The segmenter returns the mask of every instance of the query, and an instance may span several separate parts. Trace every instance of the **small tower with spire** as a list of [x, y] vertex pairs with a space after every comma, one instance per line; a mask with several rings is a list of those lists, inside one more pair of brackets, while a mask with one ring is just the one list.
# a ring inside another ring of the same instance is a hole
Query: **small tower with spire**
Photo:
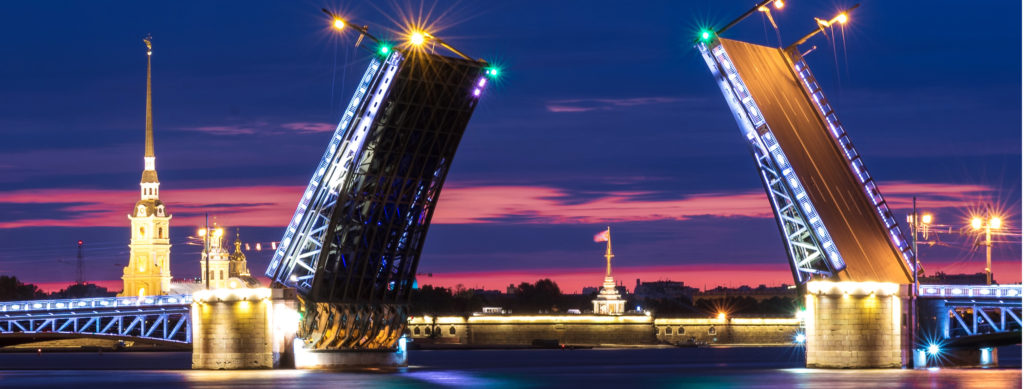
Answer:
[[606, 315], [620, 315], [624, 313], [625, 309], [625, 300], [621, 298], [616, 287], [612, 274], [611, 261], [614, 256], [612, 252], [610, 226], [599, 235], [600, 239], [605, 241], [607, 245], [605, 256], [606, 260], [606, 273], [602, 287], [596, 299], [592, 300], [595, 314]]
[[140, 183], [141, 195], [128, 217], [131, 222], [131, 236], [129, 265], [124, 268], [123, 275], [124, 288], [119, 297], [137, 297], [168, 294], [170, 288], [171, 277], [169, 263], [171, 246], [169, 242], [169, 222], [171, 215], [167, 214], [164, 203], [159, 199], [159, 183], [155, 166], [155, 157], [153, 136], [151, 73], [152, 37], [147, 36], [144, 40], [147, 50], [146, 112], [144, 166]]

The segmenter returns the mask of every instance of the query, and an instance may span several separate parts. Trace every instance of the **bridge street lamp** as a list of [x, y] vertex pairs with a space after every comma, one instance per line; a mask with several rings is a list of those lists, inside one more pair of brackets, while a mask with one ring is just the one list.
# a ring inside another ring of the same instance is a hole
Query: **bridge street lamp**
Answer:
[[987, 221], [981, 217], [976, 216], [971, 219], [971, 228], [977, 232], [984, 228], [985, 235], [985, 239], [984, 243], [978, 243], [986, 247], [986, 265], [985, 269], [986, 275], [986, 281], [987, 285], [991, 285], [992, 283], [991, 260], [992, 240], [991, 241], [992, 230], [998, 230], [1002, 227], [1001, 223], [1002, 221], [999, 216], [989, 216]]

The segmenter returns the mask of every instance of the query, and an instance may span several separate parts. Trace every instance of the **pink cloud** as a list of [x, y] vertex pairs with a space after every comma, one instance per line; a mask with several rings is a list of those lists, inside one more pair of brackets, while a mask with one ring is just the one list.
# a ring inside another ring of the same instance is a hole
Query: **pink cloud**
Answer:
[[[573, 196], [566, 190], [543, 186], [466, 186], [450, 185], [442, 193], [433, 222], [440, 224], [516, 223], [521, 224], [586, 224], [630, 221], [685, 220], [698, 216], [772, 218], [770, 206], [763, 192], [755, 190], [732, 193], [706, 193], [657, 199], [649, 199], [657, 193], [637, 191], [618, 191], [581, 201], [565, 201]], [[223, 225], [281, 227], [289, 219], [304, 188], [296, 186], [267, 186], [250, 186], [176, 189], [165, 187], [161, 192], [176, 225], [199, 224], [203, 211], [217, 216]], [[32, 189], [0, 193], [0, 204], [54, 204], [65, 212], [59, 216], [0, 221], [0, 229], [35, 226], [125, 226], [127, 214], [138, 197], [138, 190], [96, 190]], [[909, 207], [910, 194], [918, 195], [920, 201], [933, 209], [944, 207], [965, 207], [971, 196], [992, 192], [987, 186], [971, 185], [896, 182], [880, 185], [891, 206], [898, 209]]]
[[203, 126], [184, 128], [184, 130], [202, 132], [217, 135], [251, 135], [257, 133], [257, 129], [252, 126], [242, 125], [223, 125], [221, 126]]
[[[290, 217], [304, 188], [287, 186], [247, 186], [236, 187], [181, 189], [162, 189], [161, 196], [167, 205], [167, 209], [173, 216], [172, 225], [199, 225], [202, 221], [204, 211], [216, 216], [221, 224], [237, 226], [282, 226]], [[127, 226], [127, 217], [139, 195], [139, 191], [111, 190], [88, 190], [36, 189], [0, 193], [0, 203], [19, 204], [70, 204], [61, 208], [66, 212], [58, 217], [0, 221], [0, 228], [11, 228], [41, 226]]]
[[501, 219], [514, 218], [513, 222], [556, 224], [595, 223], [628, 221], [664, 220], [668, 219], [681, 220], [700, 215], [758, 217], [771, 217], [770, 205], [762, 192], [751, 192], [736, 194], [701, 194], [665, 200], [646, 200], [642, 199], [648, 192], [614, 192], [588, 201], [567, 203], [561, 200], [570, 197], [566, 191], [550, 187], [532, 186], [482, 186], [478, 187], [455, 187], [444, 189], [434, 219], [435, 223], [456, 224], [492, 223]]
[[669, 103], [679, 102], [685, 99], [677, 97], [636, 97], [634, 98], [627, 98], [613, 99], [609, 98], [587, 99], [574, 99], [554, 100], [547, 103], [546, 108], [549, 112], [566, 113], [583, 112], [599, 110], [611, 110], [624, 107], [630, 107], [642, 105]]
[[310, 122], [294, 122], [290, 123], [285, 123], [280, 126], [284, 128], [300, 132], [331, 132], [336, 129], [337, 125], [328, 123]]

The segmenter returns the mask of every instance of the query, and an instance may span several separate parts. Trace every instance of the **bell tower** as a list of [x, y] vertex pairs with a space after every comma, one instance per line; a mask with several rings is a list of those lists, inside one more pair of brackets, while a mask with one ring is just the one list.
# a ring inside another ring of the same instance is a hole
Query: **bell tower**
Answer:
[[128, 217], [131, 223], [130, 263], [124, 269], [123, 275], [124, 289], [117, 297], [138, 297], [154, 295], [163, 295], [169, 293], [171, 277], [169, 262], [171, 246], [169, 242], [169, 221], [172, 217], [166, 211], [164, 203], [159, 199], [159, 183], [155, 166], [155, 157], [153, 136], [151, 73], [152, 38], [147, 36], [144, 40], [147, 48], [147, 80], [144, 167], [140, 184], [140, 199], [135, 205]]

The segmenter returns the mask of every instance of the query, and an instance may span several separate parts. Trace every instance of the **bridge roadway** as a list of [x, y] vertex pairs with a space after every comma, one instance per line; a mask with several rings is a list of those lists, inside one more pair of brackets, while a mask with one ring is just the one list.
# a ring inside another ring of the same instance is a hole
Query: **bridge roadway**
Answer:
[[797, 78], [793, 65], [781, 49], [719, 38], [756, 103], [813, 203], [846, 264], [846, 268], [838, 274], [840, 281], [871, 281], [910, 284], [912, 275], [890, 239], [889, 234], [876, 209], [865, 193], [861, 182], [851, 171], [850, 164], [828, 131], [827, 126]]

